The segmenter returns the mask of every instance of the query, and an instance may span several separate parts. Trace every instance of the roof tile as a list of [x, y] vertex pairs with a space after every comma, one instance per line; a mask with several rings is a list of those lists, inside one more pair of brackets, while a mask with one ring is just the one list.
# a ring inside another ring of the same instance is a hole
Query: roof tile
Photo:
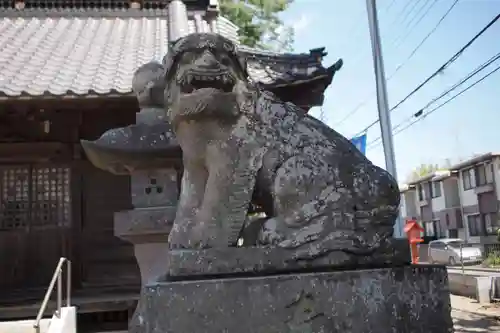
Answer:
[[[43, 10], [5, 11], [0, 14], [0, 94], [5, 96], [78, 95], [118, 93], [118, 94], [130, 94], [133, 72], [141, 65], [152, 60], [161, 60], [168, 50], [168, 30], [167, 13], [165, 9], [136, 11], [130, 10]], [[279, 54], [240, 47], [249, 57], [249, 73], [253, 79], [264, 84], [294, 80], [298, 77], [310, 76], [323, 69], [319, 59], [308, 54]], [[217, 24], [220, 33], [233, 40], [237, 41], [237, 27], [226, 19], [219, 17]], [[206, 20], [196, 26], [194, 19], [190, 19], [190, 32], [196, 32], [197, 26], [204, 32], [209, 32], [210, 28]]]

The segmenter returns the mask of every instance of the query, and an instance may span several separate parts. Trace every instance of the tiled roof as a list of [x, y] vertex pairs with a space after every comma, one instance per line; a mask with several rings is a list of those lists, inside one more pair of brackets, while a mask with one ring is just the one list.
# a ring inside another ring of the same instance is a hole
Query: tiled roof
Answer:
[[[167, 13], [165, 9], [153, 10], [36, 10], [1, 10], [0, 15], [0, 97], [15, 96], [118, 94], [130, 94], [132, 77], [136, 68], [152, 59], [161, 60], [167, 51], [168, 37]], [[267, 85], [280, 84], [317, 75], [325, 75], [326, 71], [321, 65], [321, 50], [316, 54], [277, 54], [241, 47], [249, 56], [249, 73], [253, 79]], [[216, 23], [220, 33], [233, 40], [237, 39], [237, 27], [221, 16]], [[198, 17], [197, 25], [194, 18], [189, 21], [191, 32], [209, 32], [210, 28], [207, 22]]]

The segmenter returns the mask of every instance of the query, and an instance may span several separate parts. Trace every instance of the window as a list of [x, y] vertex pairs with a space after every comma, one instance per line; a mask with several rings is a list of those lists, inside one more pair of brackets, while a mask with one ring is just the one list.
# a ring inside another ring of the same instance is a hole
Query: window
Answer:
[[496, 213], [488, 213], [483, 215], [484, 225], [484, 229], [487, 235], [495, 235], [497, 234], [497, 230], [500, 229], [500, 224], [498, 218], [498, 214]]
[[69, 169], [64, 167], [20, 166], [0, 167], [0, 230], [6, 230], [32, 228], [43, 228], [50, 226], [66, 227], [70, 225], [70, 173]]
[[437, 249], [444, 249], [446, 246], [446, 244], [440, 241], [433, 241], [435, 242], [430, 242], [430, 248]]
[[435, 236], [438, 238], [442, 238], [446, 237], [446, 232], [442, 228], [439, 220], [433, 220], [432, 223], [433, 223], [433, 227], [435, 232]]
[[485, 165], [486, 175], [486, 180], [487, 184], [492, 184], [494, 181], [494, 168], [493, 163], [490, 162]]
[[441, 181], [436, 181], [438, 182], [433, 182], [431, 188], [432, 197], [434, 198], [441, 197], [442, 193], [441, 188]]
[[470, 236], [479, 236], [484, 235], [484, 232], [482, 224], [480, 215], [479, 214], [477, 215], [471, 215], [467, 216], [467, 219], [469, 231]]
[[462, 240], [455, 240], [457, 241], [453, 240], [455, 241], [451, 241], [447, 243], [448, 246], [452, 248], [458, 249], [465, 244], [464, 243]]
[[487, 184], [492, 184], [494, 181], [494, 170], [493, 163], [489, 162], [484, 164], [476, 167], [476, 175], [477, 179], [476, 182], [477, 186], [481, 186]]
[[419, 201], [421, 201], [425, 200], [425, 198], [424, 189], [422, 184], [420, 184], [417, 186], [418, 192], [418, 197]]
[[479, 186], [485, 185], [487, 184], [486, 173], [486, 167], [484, 164], [476, 167], [475, 169], [476, 185]]
[[468, 190], [472, 188], [472, 183], [471, 170], [473, 169], [469, 169], [462, 171], [462, 175], [463, 185], [464, 190]]
[[468, 219], [469, 233], [472, 236], [477, 236], [496, 235], [498, 230], [500, 229], [500, 222], [498, 218], [498, 213], [486, 213], [484, 214], [470, 215], [466, 218]]

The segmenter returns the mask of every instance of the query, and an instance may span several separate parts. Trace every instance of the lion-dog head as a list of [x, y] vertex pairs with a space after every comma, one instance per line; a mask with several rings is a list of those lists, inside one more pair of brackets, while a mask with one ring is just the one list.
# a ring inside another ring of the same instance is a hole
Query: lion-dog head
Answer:
[[218, 34], [196, 33], [182, 38], [174, 43], [164, 59], [165, 75], [165, 99], [170, 120], [174, 127], [179, 121], [202, 117], [212, 117], [226, 119], [231, 116], [235, 117], [239, 115], [241, 106], [249, 83], [245, 60], [237, 51], [235, 44], [228, 39]]

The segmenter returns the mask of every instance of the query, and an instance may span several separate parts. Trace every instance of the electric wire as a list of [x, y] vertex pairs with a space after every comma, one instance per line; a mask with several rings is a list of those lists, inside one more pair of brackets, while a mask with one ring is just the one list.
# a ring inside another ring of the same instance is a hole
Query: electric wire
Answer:
[[[465, 77], [463, 78], [438, 96], [434, 98], [429, 102], [415, 114], [408, 118], [410, 121], [414, 117], [418, 117], [424, 112], [422, 111], [426, 109], [436, 102], [444, 97], [451, 92], [457, 88], [462, 85], [474, 76], [485, 69], [490, 65], [499, 59], [500, 59], [500, 52], [495, 55], [479, 66], [477, 67]], [[392, 130], [396, 130], [401, 126], [399, 125]]]
[[[429, 115], [440, 109], [472, 88], [483, 81], [487, 78], [495, 73], [500, 70], [500, 66], [497, 67], [476, 81], [452, 96], [442, 103], [427, 112], [423, 112], [424, 108], [413, 115], [417, 117], [414, 121], [403, 127], [401, 127], [402, 123], [397, 126], [393, 129], [393, 136], [394, 136], [406, 130], [418, 122], [422, 121]], [[381, 144], [381, 138], [379, 137], [367, 145], [367, 149], [371, 149], [376, 147]]]
[[[395, 26], [398, 22], [400, 17], [404, 14], [405, 16], [413, 10], [413, 8], [410, 9], [408, 13], [405, 13], [408, 8], [411, 4], [414, 4], [419, 2], [422, 0], [416, 0], [412, 1], [407, 1], [405, 5], [401, 11], [396, 15], [396, 19], [392, 21], [392, 23], [387, 26], [388, 31], [391, 26]], [[358, 47], [355, 52], [359, 54], [355, 57], [353, 57], [352, 65], [353, 67], [356, 65], [363, 59], [370, 54], [369, 49], [359, 52], [357, 51], [361, 48]], [[357, 25], [360, 26], [362, 25]]]
[[[447, 16], [448, 16], [459, 0], [455, 0], [453, 3], [439, 20], [435, 26], [431, 30], [420, 42], [412, 51], [408, 57], [404, 61], [398, 65], [394, 71], [387, 79], [387, 82], [394, 77], [397, 72], [407, 64], [409, 60], [411, 60], [416, 53], [432, 34], [434, 34], [437, 29], [441, 24]], [[333, 126], [339, 126], [356, 113], [364, 106], [375, 97], [375, 91], [372, 91], [368, 97], [366, 98], [337, 123]]]
[[[498, 14], [482, 29], [457, 52], [434, 72], [423, 81], [416, 87], [407, 95], [388, 111], [392, 112], [400, 106], [421, 89], [440, 73], [441, 73], [448, 67], [458, 59], [464, 52], [467, 49], [499, 19], [500, 19], [500, 14]], [[371, 123], [362, 130], [358, 132], [355, 136], [359, 136], [359, 135], [364, 133], [377, 124], [381, 120], [378, 118]]]
[[[420, 117], [424, 114], [423, 111], [439, 100], [457, 88], [462, 85], [474, 76], [476, 75], [497, 60], [500, 59], [500, 52], [494, 56], [489, 59], [484, 63], [477, 67], [471, 72], [466, 76], [438, 96], [434, 98], [418, 111], [407, 118], [401, 122], [392, 129], [392, 133], [396, 131], [406, 123], [411, 121], [414, 118]], [[379, 141], [380, 141], [381, 137], [378, 137], [368, 144], [371, 145]]]
[[457, 5], [459, 0], [455, 0], [452, 4], [448, 9], [438, 21], [436, 24], [430, 31], [421, 41], [412, 51], [406, 59], [400, 64], [399, 64], [393, 72], [387, 79], [388, 80], [392, 79], [395, 75], [402, 67], [406, 65], [409, 60], [411, 60], [416, 53], [420, 48], [427, 40], [437, 29], [448, 15], [449, 15], [453, 8]]
[[[396, 45], [402, 37], [404, 35], [405, 35], [406, 30], [410, 24], [420, 13], [430, 0], [425, 0], [425, 1], [421, 7], [417, 8], [419, 6], [415, 6], [413, 8], [412, 12], [408, 13], [411, 15], [414, 9], [415, 11], [414, 16], [413, 14], [411, 18], [407, 14], [408, 21], [406, 21], [406, 17], [401, 23], [401, 27], [398, 29], [398, 33], [394, 39], [383, 48], [389, 47], [387, 48], [395, 48]], [[416, 5], [418, 5], [421, 1], [421, 0], [415, 2]]]
[[[393, 45], [393, 50], [396, 50], [399, 46], [403, 44], [422, 20], [426, 17], [432, 8], [437, 4], [438, 0], [433, 0], [430, 6], [426, 8], [422, 15], [415, 21], [413, 25], [411, 24], [418, 15], [418, 14], [414, 16], [414, 18], [410, 21], [406, 27], [408, 29], [404, 35], [403, 36], [403, 37], [396, 41], [394, 47]], [[421, 9], [421, 11], [424, 9], [431, 0], [428, 0]]]
[[[356, 19], [354, 24], [349, 28], [347, 33], [344, 34], [347, 36], [352, 36], [351, 39], [355, 39], [360, 36], [359, 35], [359, 34], [362, 30], [363, 25], [358, 23], [358, 21], [363, 20], [365, 20], [365, 16], [363, 11], [363, 13], [359, 13], [359, 15], [360, 19]], [[390, 4], [384, 8], [384, 14], [388, 12], [391, 7], [395, 4], [396, 0], [392, 0]], [[344, 41], [343, 43], [339, 45], [338, 49], [343, 49], [347, 41]]]

